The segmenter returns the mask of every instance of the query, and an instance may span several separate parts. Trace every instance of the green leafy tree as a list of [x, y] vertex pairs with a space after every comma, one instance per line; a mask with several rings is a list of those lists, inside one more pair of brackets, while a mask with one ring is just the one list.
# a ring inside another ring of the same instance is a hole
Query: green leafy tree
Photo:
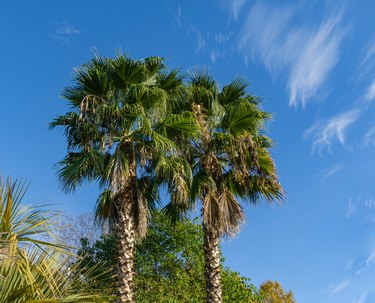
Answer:
[[258, 291], [262, 303], [296, 303], [292, 292], [291, 291], [285, 292], [279, 282], [271, 281], [269, 280], [264, 283], [260, 286], [259, 293]]
[[[76, 70], [72, 85], [63, 90], [63, 97], [68, 100], [71, 110], [65, 114], [57, 117], [51, 124], [51, 128], [58, 127], [64, 128], [68, 146], [68, 153], [64, 160], [59, 163], [59, 175], [64, 189], [69, 192], [86, 181], [98, 181], [104, 189], [98, 200], [96, 211], [98, 217], [110, 223], [115, 231], [117, 246], [117, 256], [119, 302], [134, 302], [134, 258], [136, 242], [142, 240], [146, 234], [149, 208], [153, 208], [158, 198], [157, 185], [163, 182], [164, 175], [173, 171], [185, 174], [184, 160], [177, 157], [175, 142], [168, 137], [177, 133], [194, 134], [196, 128], [193, 117], [189, 113], [173, 112], [174, 105], [179, 100], [184, 87], [181, 78], [176, 70], [168, 71], [160, 57], [151, 57], [141, 60], [134, 60], [122, 55], [114, 59], [110, 59], [97, 57]], [[170, 191], [174, 193], [172, 200], [187, 198], [179, 194], [178, 188], [189, 188], [188, 178], [173, 178], [179, 182], [171, 182]]]
[[188, 106], [193, 113], [199, 126], [199, 136], [188, 145], [182, 148], [191, 166], [193, 181], [190, 195], [193, 203], [201, 202], [202, 220], [204, 236], [205, 274], [207, 298], [207, 302], [222, 302], [220, 251], [220, 238], [224, 236], [230, 236], [236, 233], [243, 222], [244, 214], [240, 201], [258, 202], [261, 197], [269, 201], [282, 198], [283, 191], [277, 177], [274, 163], [269, 152], [273, 142], [264, 133], [264, 123], [270, 119], [270, 115], [260, 109], [260, 99], [247, 93], [247, 85], [242, 79], [237, 79], [220, 89], [215, 80], [203, 71], [196, 71], [191, 74], [187, 95]]
[[[170, 302], [188, 303], [192, 302], [201, 303], [205, 302], [204, 260], [203, 247], [203, 233], [200, 223], [196, 220], [191, 221], [187, 219], [171, 224], [162, 212], [153, 212], [147, 237], [137, 246], [136, 261], [136, 278], [135, 282], [137, 290], [137, 302], [141, 303], [156, 302]], [[87, 269], [98, 264], [102, 264], [104, 268], [115, 268], [116, 260], [116, 253], [115, 238], [108, 234], [99, 240], [93, 245], [89, 245], [89, 240], [83, 239], [79, 254], [84, 256], [82, 266]], [[249, 280], [232, 271], [221, 264], [223, 271], [223, 296], [224, 302], [232, 303], [257, 302], [258, 296], [255, 286], [251, 284]], [[108, 279], [112, 279], [112, 283], [115, 283], [114, 270], [106, 274]], [[94, 287], [99, 289], [104, 286], [98, 283]]]

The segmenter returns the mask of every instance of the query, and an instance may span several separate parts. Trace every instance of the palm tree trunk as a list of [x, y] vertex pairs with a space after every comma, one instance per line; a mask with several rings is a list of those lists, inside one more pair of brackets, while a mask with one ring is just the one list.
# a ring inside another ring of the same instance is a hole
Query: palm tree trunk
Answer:
[[127, 204], [123, 206], [122, 212], [120, 212], [117, 226], [118, 255], [118, 279], [119, 303], [130, 303], [134, 302], [135, 298], [134, 285], [134, 266], [135, 244], [135, 227], [133, 213], [132, 209], [132, 205]]
[[217, 232], [211, 231], [203, 225], [204, 239], [205, 270], [206, 290], [206, 303], [222, 303], [221, 275], [221, 264], [220, 260], [221, 256], [220, 251], [220, 238]]
[[136, 165], [133, 151], [129, 143], [124, 146], [124, 148], [128, 158], [129, 170], [127, 176], [123, 176], [122, 182], [123, 186], [117, 197], [118, 217], [118, 221], [116, 226], [116, 230], [118, 251], [118, 279], [119, 303], [131, 303], [135, 302], [135, 292], [134, 279], [135, 271], [134, 262], [135, 252], [136, 232], [136, 228], [134, 208], [135, 190], [134, 190], [136, 179]]

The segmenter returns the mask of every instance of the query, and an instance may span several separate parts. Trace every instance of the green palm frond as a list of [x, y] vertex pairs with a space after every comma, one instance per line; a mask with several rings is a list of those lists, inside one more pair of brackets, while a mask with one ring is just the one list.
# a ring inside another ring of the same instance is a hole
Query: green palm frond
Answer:
[[57, 303], [73, 302], [92, 303], [97, 302], [106, 303], [112, 301], [109, 296], [102, 295], [91, 289], [91, 283], [100, 278], [98, 267], [89, 271], [81, 271], [79, 260], [76, 264], [72, 265], [66, 255], [57, 252], [49, 251], [41, 253], [34, 249], [28, 252], [24, 251], [20, 251], [14, 258], [6, 260], [2, 265], [0, 269], [0, 303]]
[[248, 84], [246, 81], [240, 78], [236, 78], [228, 85], [224, 86], [222, 90], [219, 94], [218, 97], [220, 104], [225, 105], [229, 104], [233, 102], [238, 102], [238, 100], [245, 97]]
[[202, 200], [205, 193], [208, 192], [216, 192], [217, 190], [217, 184], [216, 184], [214, 179], [205, 171], [201, 169], [197, 170], [199, 171], [194, 172], [193, 180], [191, 188], [191, 198], [194, 202], [197, 200]]
[[15, 241], [22, 247], [33, 245], [40, 246], [48, 243], [43, 239], [52, 235], [48, 230], [51, 225], [51, 219], [56, 213], [50, 212], [43, 215], [40, 207], [29, 205], [21, 205], [21, 201], [25, 194], [28, 186], [25, 182], [12, 182], [10, 178], [7, 181], [1, 180], [0, 185], [0, 255], [1, 253], [1, 248], [7, 249], [12, 242]]
[[155, 162], [157, 163], [155, 168], [155, 172], [160, 183], [164, 182], [168, 184], [170, 189], [178, 193], [179, 197], [176, 200], [187, 201], [190, 187], [192, 182], [192, 172], [188, 163], [185, 159], [177, 156], [172, 156], [160, 155]]
[[165, 102], [167, 95], [165, 91], [161, 89], [154, 87], [150, 87], [146, 85], [134, 84], [129, 86], [126, 97], [127, 104], [132, 104], [141, 103], [145, 109], [152, 108], [154, 104], [160, 101]]
[[157, 86], [167, 92], [168, 98], [167, 105], [168, 113], [173, 113], [177, 114], [182, 112], [188, 110], [190, 106], [187, 98], [185, 98], [186, 90], [183, 80], [183, 75], [179, 74], [179, 70], [173, 70], [161, 73], [157, 78]]
[[136, 84], [145, 83], [150, 83], [150, 79], [148, 79], [149, 72], [146, 67], [142, 62], [138, 60], [134, 60], [123, 55], [119, 55], [116, 59], [112, 60], [110, 67], [110, 78], [112, 82], [113, 80], [113, 85], [118, 89], [126, 89], [129, 85]]
[[61, 182], [63, 190], [67, 192], [74, 191], [77, 187], [81, 185], [86, 181], [101, 181], [103, 177], [108, 161], [108, 155], [97, 149], [93, 149], [88, 152], [71, 152], [61, 161], [57, 164], [58, 168], [58, 176]]
[[172, 93], [172, 97], [174, 97], [176, 93], [180, 93], [184, 90], [183, 77], [184, 76], [180, 75], [179, 70], [175, 69], [168, 72], [162, 73], [158, 75], [157, 80], [157, 85], [164, 90], [170, 94], [171, 93]]
[[204, 88], [208, 91], [210, 91], [215, 94], [219, 92], [218, 90], [217, 83], [214, 78], [210, 75], [207, 69], [200, 67], [194, 67], [196, 68], [192, 68], [189, 72], [189, 83], [190, 83], [192, 87], [200, 87]]
[[159, 184], [165, 184], [169, 194], [170, 200], [164, 208], [164, 211], [173, 222], [182, 219], [192, 206], [190, 196], [190, 190], [193, 179], [192, 171], [189, 164], [186, 159], [176, 156], [168, 156], [160, 154], [156, 161], [155, 171], [157, 180]]
[[117, 217], [118, 215], [114, 200], [114, 194], [110, 189], [106, 189], [99, 195], [96, 203], [95, 212], [95, 217], [99, 224], [102, 225], [107, 223], [111, 226], [116, 223], [118, 219]]
[[243, 132], [247, 132], [253, 134], [257, 134], [258, 130], [263, 126], [266, 120], [270, 118], [270, 116], [264, 112], [260, 111], [255, 105], [247, 102], [237, 102], [239, 103], [232, 102], [231, 105], [227, 106], [225, 116], [222, 121], [222, 128], [228, 131], [234, 135], [234, 136], [242, 134]]
[[190, 138], [195, 138], [198, 136], [198, 132], [199, 126], [191, 112], [184, 112], [181, 114], [170, 114], [167, 118], [162, 121], [158, 127], [161, 129], [163, 134], [168, 138], [175, 139], [184, 135]]
[[80, 69], [75, 69], [75, 73], [73, 77], [74, 85], [71, 87], [65, 87], [62, 93], [62, 97], [70, 101], [74, 107], [80, 107], [85, 97], [90, 96], [95, 96], [99, 98], [105, 98], [108, 94], [111, 88], [107, 77], [109, 68], [108, 61], [95, 59], [79, 68]]
[[156, 177], [144, 176], [140, 178], [139, 177], [136, 181], [137, 191], [137, 196], [144, 200], [146, 202], [148, 211], [152, 211], [155, 210], [157, 206], [161, 203], [160, 201], [158, 183], [156, 179]]
[[[92, 288], [92, 282], [103, 278], [98, 274], [104, 270], [84, 270], [79, 261], [75, 265], [71, 264], [71, 256], [62, 245], [47, 241], [45, 237], [53, 238], [52, 230], [54, 213], [45, 211], [39, 207], [23, 205], [22, 201], [27, 187], [25, 182], [12, 182], [9, 178], [6, 182], [2, 181], [0, 195], [0, 303], [23, 303], [40, 302], [47, 303], [80, 302], [84, 303], [97, 302], [110, 302], [111, 298], [100, 294]], [[111, 293], [111, 290], [105, 292]]]
[[142, 127], [137, 130], [133, 132], [133, 137], [135, 140], [148, 143], [147, 145], [149, 149], [151, 149], [155, 155], [161, 151], [167, 151], [172, 153], [176, 153], [176, 146], [174, 142], [170, 139], [160, 134], [153, 128], [149, 119], [145, 119]]
[[193, 86], [189, 89], [188, 93], [189, 97], [187, 98], [193, 102], [199, 105], [203, 106], [206, 111], [209, 112], [215, 107], [216, 100], [216, 96], [215, 92], [213, 92], [204, 87], [197, 86]]
[[186, 219], [187, 215], [191, 209], [193, 205], [188, 205], [180, 203], [176, 203], [175, 201], [170, 201], [170, 202], [166, 204], [163, 208], [163, 213], [166, 217], [172, 224], [176, 224], [176, 223]]
[[80, 114], [73, 112], [69, 112], [63, 116], [59, 116], [52, 121], [49, 126], [51, 130], [61, 126], [64, 130], [64, 133], [67, 139], [68, 148], [72, 150], [81, 149], [89, 150], [96, 146], [101, 146], [104, 138], [104, 134], [94, 123], [94, 121], [87, 121], [87, 119], [82, 119], [82, 116]]
[[149, 71], [150, 75], [148, 76], [152, 76], [157, 75], [163, 70], [167, 67], [166, 66], [164, 63], [165, 59], [160, 57], [154, 56], [153, 56], [145, 59], [144, 62], [146, 69]]
[[54, 119], [53, 120], [49, 125], [49, 129], [51, 130], [56, 128], [57, 127], [65, 127], [65, 134], [68, 135], [69, 133], [69, 129], [74, 127], [78, 127], [80, 123], [79, 116], [80, 115], [75, 112], [69, 112], [62, 116], [61, 115]]

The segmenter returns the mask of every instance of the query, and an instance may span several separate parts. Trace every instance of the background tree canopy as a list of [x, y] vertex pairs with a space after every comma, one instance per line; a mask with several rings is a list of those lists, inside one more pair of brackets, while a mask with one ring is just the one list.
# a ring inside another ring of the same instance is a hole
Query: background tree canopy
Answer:
[[[197, 219], [190, 221], [186, 219], [173, 225], [169, 222], [161, 212], [154, 212], [151, 219], [148, 234], [144, 241], [137, 246], [136, 261], [136, 276], [137, 302], [144, 303], [152, 302], [181, 303], [195, 303], [205, 302], [204, 259], [202, 243], [203, 239], [203, 233], [200, 223]], [[292, 292], [285, 293], [279, 283], [270, 281], [262, 284], [259, 290], [245, 277], [223, 265], [222, 285], [224, 302], [244, 303], [295, 303]], [[99, 270], [106, 270], [113, 267], [113, 271], [103, 274], [115, 286], [116, 281], [115, 277], [116, 253], [115, 239], [111, 234], [103, 235], [93, 244], [86, 238], [81, 239], [81, 246], [77, 253], [82, 257], [81, 266], [89, 270], [94, 266], [98, 266]], [[108, 285], [103, 285], [98, 279], [94, 288], [103, 289], [108, 289]]]

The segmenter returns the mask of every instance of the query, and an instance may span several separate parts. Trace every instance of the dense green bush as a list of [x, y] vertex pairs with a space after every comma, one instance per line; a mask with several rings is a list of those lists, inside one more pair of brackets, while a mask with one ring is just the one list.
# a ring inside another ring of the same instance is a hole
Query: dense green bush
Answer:
[[[205, 303], [204, 259], [202, 246], [203, 236], [202, 229], [199, 220], [184, 220], [173, 225], [169, 222], [161, 212], [155, 212], [152, 216], [148, 233], [144, 241], [138, 245], [136, 256], [136, 273], [137, 303], [153, 303], [158, 302], [173, 303]], [[223, 298], [224, 302], [239, 303], [247, 302], [252, 303], [293, 303], [293, 296], [291, 292], [284, 294], [280, 284], [273, 282], [268, 282], [261, 286], [259, 290], [248, 279], [233, 271], [223, 265], [222, 272], [222, 278]], [[116, 264], [116, 241], [112, 235], [104, 235], [91, 246], [87, 238], [81, 239], [81, 247], [77, 253], [84, 258], [82, 266], [89, 269], [100, 264], [104, 277], [115, 284]], [[108, 288], [108, 284], [103, 284], [98, 278], [96, 288]], [[108, 268], [112, 268], [112, 272], [104, 273]], [[277, 296], [281, 297], [279, 301], [273, 301]], [[276, 287], [268, 283], [276, 283]]]

